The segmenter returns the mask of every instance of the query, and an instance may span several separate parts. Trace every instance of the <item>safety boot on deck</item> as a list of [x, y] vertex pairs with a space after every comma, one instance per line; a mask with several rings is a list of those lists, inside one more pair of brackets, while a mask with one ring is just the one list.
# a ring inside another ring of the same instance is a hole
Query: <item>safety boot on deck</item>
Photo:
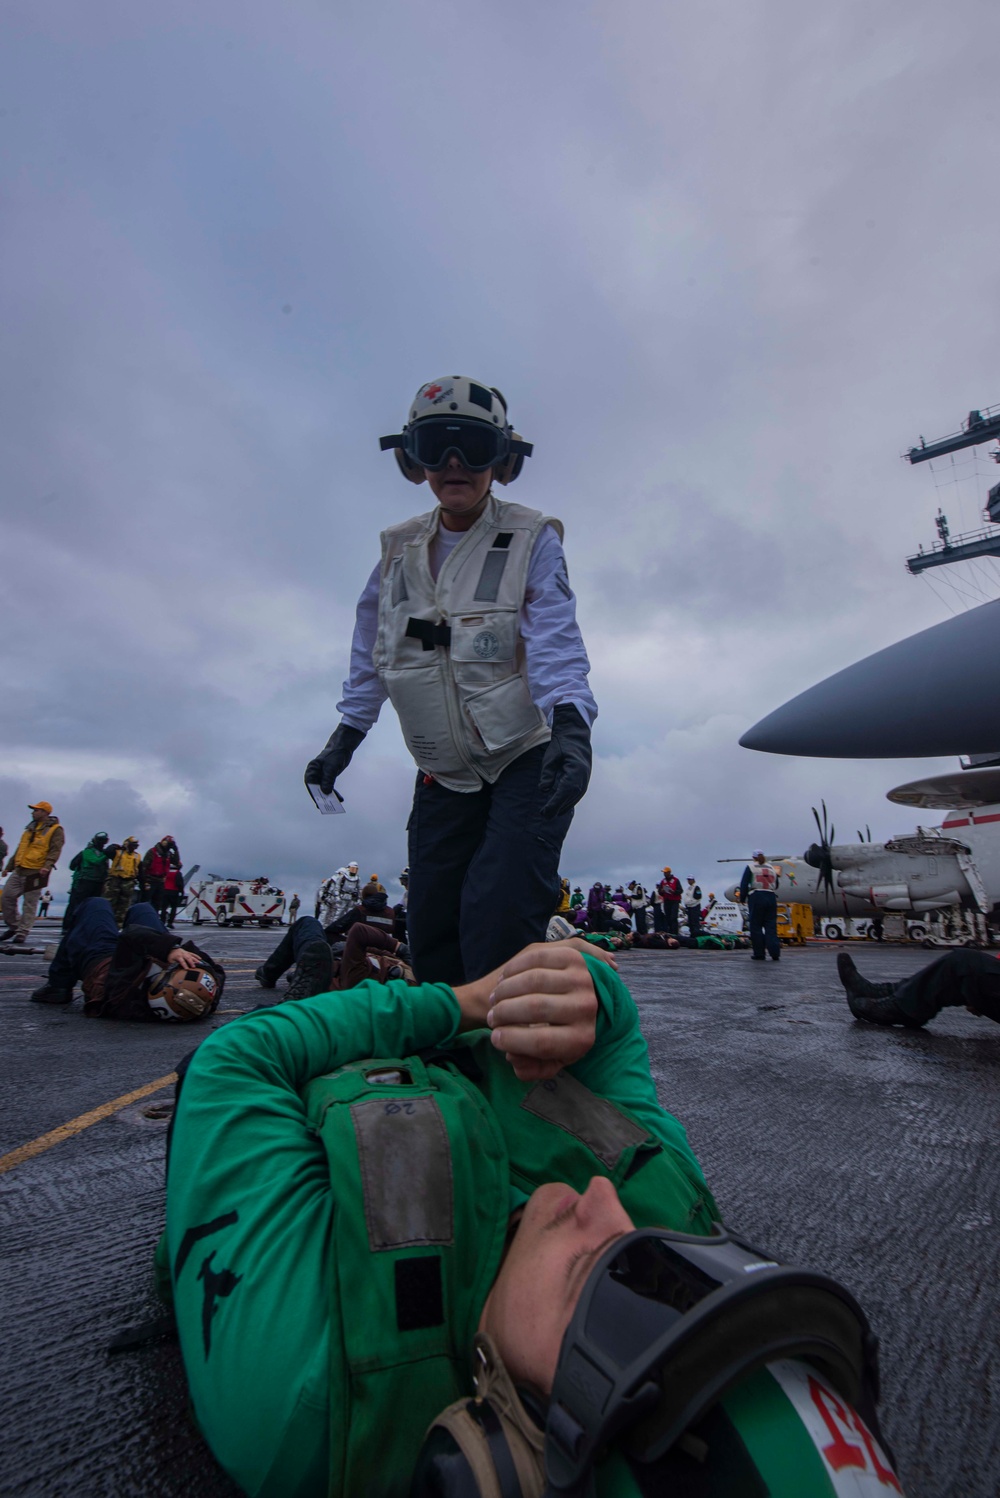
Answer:
[[333, 976], [333, 959], [329, 944], [324, 939], [308, 943], [303, 949], [285, 996], [286, 1000], [304, 999], [331, 990]]
[[30, 1001], [39, 1003], [55, 1005], [60, 1004], [69, 1004], [73, 1002], [74, 994], [72, 989], [68, 990], [57, 988], [49, 984], [45, 984], [31, 993]]
[[873, 983], [863, 977], [858, 971], [850, 955], [844, 951], [837, 954], [838, 975], [846, 991], [849, 1008], [855, 1018], [880, 1025], [902, 1024], [911, 1028], [920, 1028], [922, 1024], [897, 1006], [893, 996], [898, 985], [891, 982]]

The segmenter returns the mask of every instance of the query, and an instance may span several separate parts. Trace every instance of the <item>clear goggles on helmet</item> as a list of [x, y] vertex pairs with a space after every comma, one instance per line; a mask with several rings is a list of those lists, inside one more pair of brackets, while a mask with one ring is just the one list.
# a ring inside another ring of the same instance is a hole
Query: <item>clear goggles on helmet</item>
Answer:
[[460, 417], [433, 417], [416, 422], [399, 434], [380, 438], [381, 451], [399, 447], [415, 465], [431, 472], [441, 471], [453, 455], [469, 472], [483, 472], [504, 462], [511, 456], [531, 454], [534, 445], [512, 436], [510, 430], [475, 419]]
[[779, 1266], [718, 1226], [709, 1238], [651, 1229], [635, 1231], [616, 1241], [601, 1257], [589, 1275], [563, 1340], [546, 1423], [545, 1468], [550, 1494], [583, 1494], [594, 1459], [613, 1439], [634, 1461], [654, 1463], [735, 1383], [766, 1363], [783, 1358], [800, 1358], [816, 1367], [879, 1435], [875, 1411], [878, 1395], [877, 1342], [859, 1305], [845, 1288], [824, 1274]]

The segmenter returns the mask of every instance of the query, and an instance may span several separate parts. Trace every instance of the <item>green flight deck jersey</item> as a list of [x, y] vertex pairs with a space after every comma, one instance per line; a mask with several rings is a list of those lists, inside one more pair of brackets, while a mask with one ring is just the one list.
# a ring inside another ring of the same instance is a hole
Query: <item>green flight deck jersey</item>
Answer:
[[658, 1104], [635, 1004], [619, 977], [602, 961], [587, 959], [599, 1001], [596, 1042], [587, 1056], [546, 1083], [520, 1083], [485, 1029], [459, 1036], [460, 1006], [448, 985], [370, 984], [256, 1012], [216, 1032], [199, 1047], [185, 1076], [174, 1122], [168, 1174], [166, 1231], [158, 1256], [161, 1279], [173, 1299], [195, 1417], [216, 1458], [253, 1498], [404, 1498], [427, 1426], [446, 1405], [473, 1392], [470, 1352], [483, 1306], [499, 1269], [511, 1210], [545, 1181], [565, 1182], [581, 1193], [598, 1173], [612, 1180], [635, 1224], [708, 1234], [718, 1212], [681, 1125]]

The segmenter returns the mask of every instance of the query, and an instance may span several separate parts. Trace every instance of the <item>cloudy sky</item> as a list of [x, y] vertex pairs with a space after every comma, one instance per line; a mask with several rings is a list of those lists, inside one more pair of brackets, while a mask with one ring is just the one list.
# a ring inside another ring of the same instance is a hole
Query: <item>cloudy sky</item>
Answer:
[[389, 881], [403, 864], [412, 769], [389, 708], [342, 781], [349, 816], [322, 820], [305, 797], [301, 771], [335, 725], [357, 594], [378, 553], [378, 530], [428, 505], [377, 449], [421, 381], [460, 370], [504, 389], [517, 427], [538, 445], [511, 497], [561, 517], [599, 708], [594, 779], [565, 848], [573, 881], [651, 875], [665, 860], [713, 885], [717, 859], [755, 846], [799, 850], [811, 840], [810, 806], [824, 796], [840, 829], [869, 823], [876, 838], [913, 823], [883, 798], [890, 785], [949, 763], [792, 761], [739, 750], [739, 733], [786, 698], [859, 657], [999, 591], [991, 571], [910, 579], [902, 557], [931, 541], [938, 502], [956, 530], [973, 527], [996, 471], [986, 457], [933, 474], [900, 461], [904, 448], [955, 429], [970, 407], [997, 402], [997, 8], [986, 0], [829, 0], [704, 0], [700, 3], [404, 0], [172, 0], [172, 4], [7, 0], [0, 60], [3, 618], [0, 819], [11, 839], [30, 797], [52, 800], [75, 848], [95, 832], [177, 835], [184, 860], [222, 873], [267, 874], [301, 893], [348, 857]]

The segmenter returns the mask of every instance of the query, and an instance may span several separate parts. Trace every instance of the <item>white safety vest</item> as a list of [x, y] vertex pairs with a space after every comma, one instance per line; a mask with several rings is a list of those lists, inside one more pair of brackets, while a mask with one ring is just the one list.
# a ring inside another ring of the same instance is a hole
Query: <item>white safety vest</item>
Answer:
[[761, 892], [776, 893], [779, 875], [778, 869], [768, 863], [758, 865], [753, 862], [750, 866], [752, 877], [752, 881], [749, 893]]
[[374, 667], [397, 712], [405, 741], [419, 768], [450, 789], [469, 793], [495, 780], [514, 759], [552, 736], [546, 718], [531, 698], [519, 625], [532, 549], [544, 525], [552, 525], [562, 539], [562, 523], [540, 513], [490, 494], [483, 514], [447, 555], [435, 582], [430, 569], [429, 549], [438, 531], [438, 509], [383, 531], [378, 630], [373, 656]]

